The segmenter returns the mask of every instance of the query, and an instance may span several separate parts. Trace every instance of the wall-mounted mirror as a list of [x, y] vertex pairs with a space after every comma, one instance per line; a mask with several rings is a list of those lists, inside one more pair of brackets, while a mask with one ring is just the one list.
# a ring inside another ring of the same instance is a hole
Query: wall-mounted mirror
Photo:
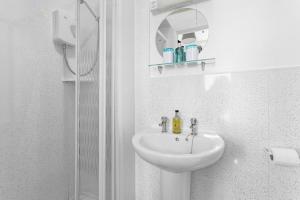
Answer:
[[156, 35], [156, 46], [158, 51], [160, 55], [163, 55], [163, 50], [166, 48], [176, 48], [180, 45], [185, 46], [192, 44], [197, 45], [200, 52], [204, 48], [206, 43], [207, 43], [208, 37], [209, 28], [208, 23], [204, 15], [196, 9], [188, 8], [182, 8], [184, 9], [179, 9], [173, 12], [169, 15], [163, 20], [158, 28]]

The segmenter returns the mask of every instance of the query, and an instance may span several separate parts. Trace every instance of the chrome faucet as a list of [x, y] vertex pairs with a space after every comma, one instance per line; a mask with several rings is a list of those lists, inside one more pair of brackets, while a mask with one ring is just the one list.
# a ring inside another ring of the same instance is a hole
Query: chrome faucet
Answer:
[[162, 131], [160, 132], [164, 133], [168, 132], [167, 128], [168, 122], [168, 120], [169, 122], [168, 117], [162, 116], [161, 119], [161, 123], [158, 125], [162, 127]]
[[198, 134], [197, 125], [197, 119], [195, 118], [191, 118], [191, 127], [190, 125], [191, 131], [191, 135], [196, 136]]
[[190, 129], [191, 127], [191, 133], [189, 133], [185, 139], [187, 141], [189, 141], [189, 137], [191, 136], [195, 137], [194, 136], [198, 135], [197, 124], [197, 119], [195, 118], [191, 118], [190, 122], [191, 121]]

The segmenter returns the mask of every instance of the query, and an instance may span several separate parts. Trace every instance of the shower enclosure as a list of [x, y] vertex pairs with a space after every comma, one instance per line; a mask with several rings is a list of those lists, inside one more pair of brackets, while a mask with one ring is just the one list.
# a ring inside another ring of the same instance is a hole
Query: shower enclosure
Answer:
[[[106, 162], [102, 162], [106, 158], [103, 149], [107, 148], [104, 141], [106, 136], [98, 134], [106, 130], [105, 115], [105, 96], [101, 96], [105, 91], [105, 84], [107, 80], [102, 78], [100, 66], [101, 25], [100, 12], [102, 1], [94, 0], [65, 0], [27, 1], [19, 0], [5, 1], [1, 0], [0, 15], [0, 90], [1, 94], [0, 103], [0, 200], [98, 200], [103, 194], [103, 190], [99, 192], [100, 185], [108, 178], [104, 176]], [[66, 32], [61, 33], [63, 38], [73, 36], [69, 42], [53, 42], [54, 10], [59, 14], [64, 13], [63, 19], [67, 22], [54, 22], [62, 24], [60, 28]]]

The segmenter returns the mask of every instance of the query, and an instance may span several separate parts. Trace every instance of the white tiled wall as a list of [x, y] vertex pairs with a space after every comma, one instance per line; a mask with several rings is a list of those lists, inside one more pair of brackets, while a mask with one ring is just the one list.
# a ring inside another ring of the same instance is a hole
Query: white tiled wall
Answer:
[[[300, 115], [298, 111], [300, 107], [300, 68], [291, 68], [289, 69], [271, 70], [252, 72], [246, 72], [199, 76], [173, 77], [158, 79], [151, 79], [149, 85], [149, 105], [150, 109], [146, 112], [143, 108], [144, 115], [139, 118], [144, 117], [149, 124], [158, 124], [161, 115], [166, 115], [172, 118], [174, 110], [178, 108], [181, 112], [186, 123], [190, 117], [198, 117], [200, 129], [214, 130], [223, 137], [226, 143], [226, 148], [223, 158], [214, 166], [192, 173], [192, 200], [217, 200], [222, 199], [226, 200], [239, 199], [271, 200], [297, 199], [300, 194], [300, 168], [289, 168], [273, 166], [264, 152], [264, 147], [277, 146], [300, 148], [300, 129], [299, 125]], [[141, 160], [137, 158], [136, 168], [137, 192], [137, 200], [156, 199], [159, 191], [159, 179], [158, 170]]]
[[[72, 99], [74, 87], [64, 86], [61, 80], [63, 69], [63, 61], [59, 50], [52, 44], [51, 29], [51, 10], [55, 8], [71, 8], [73, 0], [63, 1], [43, 1], [39, 2], [31, 1], [15, 0], [11, 1], [2, 1], [0, 11], [0, 70], [0, 92], [1, 96], [0, 107], [0, 200], [66, 200], [69, 188], [69, 178], [73, 171], [73, 163], [69, 160], [73, 157], [72, 146], [74, 132], [63, 132], [71, 128], [64, 121], [64, 109], [74, 109], [72, 101], [68, 101], [65, 108], [64, 103], [64, 97]], [[73, 117], [66, 115], [71, 123]], [[65, 96], [65, 92], [71, 96]]]
[[[264, 66], [271, 67], [283, 66], [283, 68], [258, 71], [250, 71], [204, 75], [197, 75], [151, 78], [147, 65], [151, 62], [151, 49], [148, 45], [149, 33], [155, 32], [152, 17], [148, 15], [148, 4], [138, 0], [136, 4], [135, 37], [135, 88], [136, 135], [144, 129], [157, 125], [162, 115], [173, 117], [175, 109], [180, 109], [184, 120], [188, 124], [191, 117], [196, 117], [199, 121], [200, 129], [214, 130], [226, 140], [226, 149], [223, 157], [218, 163], [208, 168], [192, 173], [192, 181], [191, 196], [192, 200], [243, 200], [298, 200], [300, 195], [300, 168], [289, 168], [274, 166], [264, 152], [264, 148], [272, 146], [293, 147], [300, 151], [300, 81], [300, 67], [284, 68], [284, 65], [292, 65], [283, 58], [293, 56], [293, 64], [300, 65], [291, 48], [283, 52], [281, 57], [275, 55], [271, 46], [267, 46], [269, 40], [260, 38], [262, 42], [257, 45], [267, 44], [259, 49], [267, 53], [259, 54], [254, 48], [252, 53], [245, 51], [253, 41], [240, 35], [230, 35], [237, 40], [243, 40], [243, 43], [232, 43], [229, 50], [227, 45], [223, 46], [226, 41], [220, 41], [225, 29], [226, 21], [221, 22], [224, 17], [234, 17], [236, 12], [240, 12], [240, 19], [246, 19], [249, 25], [247, 8], [260, 6], [259, 18], [265, 21], [263, 25], [272, 25], [274, 20], [269, 20], [268, 13], [272, 13], [279, 9], [279, 4], [267, 7], [268, 12], [262, 13], [263, 7], [271, 4], [268, 0], [261, 4], [256, 1], [248, 1], [243, 5], [233, 0], [222, 2], [218, 0], [212, 0], [198, 6], [201, 10], [204, 7], [208, 8], [210, 18], [209, 22], [212, 27], [210, 42], [216, 42], [217, 62], [216, 69], [222, 69], [223, 65], [232, 65], [236, 70], [243, 69], [259, 69]], [[136, 157], [136, 200], [159, 200], [160, 185], [159, 180], [159, 169]], [[295, 40], [290, 37], [283, 46], [294, 48]], [[291, 27], [300, 18], [288, 16], [291, 21], [284, 24]], [[295, 14], [294, 10], [291, 5], [286, 5], [282, 11]], [[240, 33], [239, 27], [245, 27], [238, 22], [235, 27], [230, 24], [231, 28], [236, 28], [236, 33]], [[230, 15], [227, 9], [218, 9], [225, 6], [231, 9]], [[260, 32], [266, 34], [267, 29]], [[240, 45], [244, 45], [242, 49]]]

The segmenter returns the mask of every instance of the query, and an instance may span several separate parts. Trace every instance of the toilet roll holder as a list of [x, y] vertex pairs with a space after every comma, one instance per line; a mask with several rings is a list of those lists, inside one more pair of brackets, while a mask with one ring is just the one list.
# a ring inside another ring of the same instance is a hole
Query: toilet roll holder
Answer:
[[[272, 161], [274, 160], [274, 156], [272, 151], [268, 148], [265, 148], [264, 150], [269, 156]], [[299, 156], [299, 158], [300, 158], [300, 157]]]
[[264, 150], [269, 156], [272, 161], [273, 161], [274, 157], [272, 151], [270, 149], [266, 148]]

